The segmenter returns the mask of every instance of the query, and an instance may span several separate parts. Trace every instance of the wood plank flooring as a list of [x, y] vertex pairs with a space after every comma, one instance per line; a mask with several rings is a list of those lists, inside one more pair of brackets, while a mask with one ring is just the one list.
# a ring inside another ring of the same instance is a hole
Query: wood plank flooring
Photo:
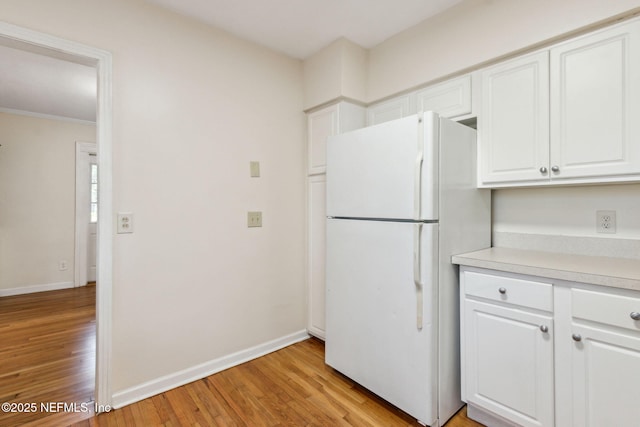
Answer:
[[[15, 412], [0, 410], [0, 426], [27, 425], [32, 422], [39, 426], [47, 418], [65, 418], [81, 420], [93, 414], [60, 414], [50, 411], [41, 411], [41, 404], [53, 402], [80, 403], [92, 401], [95, 387], [95, 285], [77, 288], [5, 297], [0, 298], [0, 403], [11, 403], [14, 410], [23, 409]], [[25, 411], [24, 404], [30, 411]]]
[[[56, 412], [30, 414], [0, 413], [0, 426], [126, 426], [373, 426], [418, 426], [417, 421], [324, 364], [324, 342], [312, 338], [260, 358], [122, 408], [98, 415], [84, 412]], [[0, 402], [88, 402], [93, 401], [95, 352], [95, 293], [82, 292], [92, 289], [80, 288], [0, 299]], [[447, 423], [447, 427], [482, 427], [467, 417], [464, 408]]]

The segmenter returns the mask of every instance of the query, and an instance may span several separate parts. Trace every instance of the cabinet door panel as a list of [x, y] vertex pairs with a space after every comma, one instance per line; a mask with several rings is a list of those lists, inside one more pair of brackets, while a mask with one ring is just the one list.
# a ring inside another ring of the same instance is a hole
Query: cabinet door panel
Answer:
[[[553, 325], [551, 317], [498, 306], [467, 299], [465, 303], [465, 311], [466, 393], [467, 401], [497, 414], [522, 426], [552, 426], [554, 418], [553, 341], [552, 333]], [[543, 325], [549, 329], [545, 334], [539, 329]]]
[[548, 180], [549, 174], [541, 171], [541, 167], [548, 168], [549, 156], [549, 144], [548, 53], [545, 51], [502, 63], [484, 70], [481, 74], [482, 88], [482, 110], [479, 116], [479, 132], [481, 163], [481, 176], [483, 183]]
[[631, 174], [640, 172], [639, 114], [640, 110], [640, 23], [633, 22], [589, 35], [551, 49], [550, 65], [551, 76], [551, 165], [560, 168], [552, 174], [552, 179]]
[[601, 329], [580, 326], [573, 324], [572, 332], [581, 336], [581, 341], [573, 343], [573, 382], [572, 386], [573, 402], [573, 426], [587, 427], [592, 426], [635, 426], [640, 418], [640, 391], [638, 387], [640, 380], [640, 337], [621, 334]]
[[412, 97], [408, 95], [402, 97], [383, 102], [369, 107], [367, 111], [367, 125], [370, 126], [402, 118], [415, 113], [415, 102], [412, 107]]
[[419, 112], [428, 111], [433, 111], [444, 117], [450, 118], [471, 113], [471, 76], [468, 75], [426, 88], [417, 92], [416, 97], [417, 108]]
[[326, 143], [327, 137], [337, 134], [338, 116], [338, 107], [334, 105], [319, 111], [309, 114], [308, 119], [308, 174], [315, 174], [324, 173], [326, 169]]
[[326, 180], [325, 175], [309, 177], [308, 186], [308, 269], [307, 273], [309, 286], [308, 303], [308, 329], [310, 333], [321, 338], [325, 339], [325, 268], [326, 200]]

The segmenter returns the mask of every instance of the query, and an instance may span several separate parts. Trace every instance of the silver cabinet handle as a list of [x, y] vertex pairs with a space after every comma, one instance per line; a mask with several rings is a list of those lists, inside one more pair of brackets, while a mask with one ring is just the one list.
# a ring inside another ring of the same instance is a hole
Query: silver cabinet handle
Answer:
[[579, 334], [572, 334], [572, 339], [577, 342], [581, 341], [582, 339], [581, 335]]
[[546, 174], [548, 170], [547, 171], [547, 167], [543, 166], [539, 168], [539, 170], [541, 174]]
[[631, 311], [630, 316], [633, 320], [640, 320], [640, 313], [638, 312], [632, 312]]
[[556, 172], [555, 173], [559, 172], [560, 168], [556, 165], [555, 165], [551, 167], [552, 172]]
[[549, 329], [548, 330], [548, 326], [544, 325], [541, 325], [540, 327], [540, 331], [544, 333], [547, 333]]
[[502, 295], [506, 294], [507, 291], [506, 288], [502, 287], [501, 286], [498, 290], [500, 294], [504, 294]]

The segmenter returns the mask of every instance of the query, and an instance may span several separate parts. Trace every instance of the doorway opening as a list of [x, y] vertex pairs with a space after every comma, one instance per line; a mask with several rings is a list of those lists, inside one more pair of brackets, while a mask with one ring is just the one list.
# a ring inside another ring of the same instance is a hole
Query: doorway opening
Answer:
[[[96, 115], [96, 162], [99, 166], [96, 185], [100, 188], [95, 204], [100, 206], [101, 212], [96, 221], [97, 258], [96, 269], [96, 327], [95, 402], [97, 408], [108, 408], [111, 403], [111, 369], [110, 358], [112, 321], [111, 317], [112, 295], [112, 238], [113, 226], [110, 220], [112, 209], [112, 108], [111, 98], [112, 60], [109, 52], [96, 48], [6, 23], [0, 21], [0, 45], [92, 67], [95, 71], [95, 78], [97, 82]], [[61, 263], [57, 266], [61, 269], [67, 264]], [[74, 284], [79, 279], [74, 278]]]

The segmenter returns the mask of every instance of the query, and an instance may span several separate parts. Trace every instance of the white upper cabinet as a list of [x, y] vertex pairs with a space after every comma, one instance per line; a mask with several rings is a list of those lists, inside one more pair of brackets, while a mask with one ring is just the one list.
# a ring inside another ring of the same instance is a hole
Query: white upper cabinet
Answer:
[[565, 178], [635, 174], [640, 173], [640, 73], [640, 23], [635, 21], [568, 42], [551, 49], [551, 165], [553, 178]]
[[328, 137], [337, 134], [338, 110], [337, 104], [329, 107], [309, 114], [308, 117], [308, 171], [309, 175], [321, 173], [324, 173], [326, 168], [326, 141]]
[[479, 136], [480, 167], [483, 184], [529, 180], [548, 180], [549, 142], [548, 53], [544, 51], [501, 63], [481, 71], [482, 100], [478, 126]]
[[326, 167], [326, 143], [327, 137], [352, 130], [365, 127], [365, 108], [357, 105], [346, 102], [340, 102], [312, 113], [308, 114], [308, 174], [312, 175], [325, 173]]
[[465, 116], [472, 114], [471, 75], [467, 74], [405, 95], [372, 105], [367, 109], [367, 125], [370, 126], [405, 117], [414, 114], [426, 111], [434, 111], [443, 117], [450, 118]]
[[460, 77], [417, 91], [415, 95], [417, 108], [417, 112], [429, 111], [433, 111], [437, 113], [442, 117], [451, 118], [470, 114], [472, 110], [471, 101], [471, 74]]
[[379, 103], [367, 109], [367, 126], [371, 126], [393, 120], [402, 118], [415, 113], [415, 104], [414, 104], [412, 95], [404, 95], [404, 96]]
[[478, 121], [480, 181], [482, 185], [490, 187], [530, 185], [590, 183], [640, 180], [640, 110], [640, 21], [633, 20], [558, 44], [544, 51], [512, 59], [481, 71], [482, 99]]

